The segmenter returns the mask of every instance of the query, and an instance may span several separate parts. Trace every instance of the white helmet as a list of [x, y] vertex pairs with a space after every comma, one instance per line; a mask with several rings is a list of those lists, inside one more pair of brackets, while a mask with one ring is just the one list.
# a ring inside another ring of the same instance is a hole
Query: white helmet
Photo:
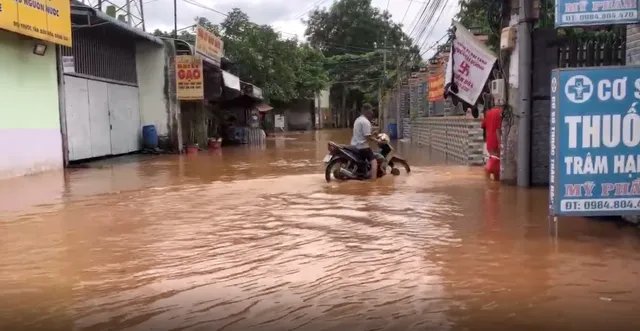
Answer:
[[388, 135], [385, 133], [380, 133], [377, 138], [378, 138], [379, 141], [384, 142], [388, 144], [390, 143], [390, 139]]

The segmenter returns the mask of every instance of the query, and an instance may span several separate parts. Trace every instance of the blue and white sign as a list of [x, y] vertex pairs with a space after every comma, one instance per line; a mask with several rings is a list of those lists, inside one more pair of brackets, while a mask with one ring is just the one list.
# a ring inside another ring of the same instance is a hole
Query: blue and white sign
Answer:
[[604, 216], [640, 214], [640, 67], [632, 66], [605, 67], [557, 69], [552, 72], [551, 87], [550, 211], [551, 215]]
[[639, 17], [639, 0], [556, 0], [556, 27], [563, 27], [616, 24], [631, 24], [640, 22]]

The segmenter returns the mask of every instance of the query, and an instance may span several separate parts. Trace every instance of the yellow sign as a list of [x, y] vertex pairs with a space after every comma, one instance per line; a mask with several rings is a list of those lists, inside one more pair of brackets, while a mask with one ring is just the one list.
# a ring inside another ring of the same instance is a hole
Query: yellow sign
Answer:
[[0, 29], [6, 30], [42, 40], [70, 47], [72, 46], [71, 19], [70, 14], [70, 0], [0, 0]]
[[220, 65], [221, 58], [223, 57], [223, 51], [224, 43], [221, 38], [217, 36], [213, 33], [204, 28], [197, 24], [196, 29], [196, 33], [195, 50], [196, 54], [215, 63], [215, 64]]
[[203, 78], [202, 59], [196, 56], [186, 55], [181, 55], [175, 57], [176, 75], [176, 94], [178, 100], [202, 100], [204, 97]]

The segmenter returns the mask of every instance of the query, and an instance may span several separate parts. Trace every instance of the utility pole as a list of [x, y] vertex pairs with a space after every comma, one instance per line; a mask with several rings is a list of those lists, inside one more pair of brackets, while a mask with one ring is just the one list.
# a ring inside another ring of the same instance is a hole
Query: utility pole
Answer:
[[176, 39], [178, 38], [177, 23], [177, 0], [173, 0], [174, 12], [174, 39]]
[[530, 187], [530, 179], [531, 117], [531, 48], [530, 13], [531, 1], [527, 0], [519, 0], [519, 18], [517, 34], [517, 39], [519, 50], [518, 58], [519, 62], [518, 75], [519, 75], [518, 106], [517, 110], [519, 114], [518, 123], [517, 164], [517, 185], [520, 187]]
[[396, 105], [396, 135], [397, 139], [400, 139], [401, 112], [400, 107], [402, 98], [404, 100], [404, 95], [402, 92], [402, 86], [401, 69], [400, 71], [401, 63], [398, 56], [397, 63], [396, 72], [397, 78], [397, 82]]
[[387, 68], [386, 64], [387, 58], [387, 49], [386, 51], [387, 44], [387, 40], [386, 35], [384, 39], [383, 54], [383, 76], [381, 84], [379, 90], [378, 106], [379, 110], [379, 121], [378, 125], [380, 126], [380, 132], [384, 132], [385, 124], [385, 119], [384, 115], [386, 111], [386, 107], [383, 106], [383, 88], [385, 87], [387, 79]]

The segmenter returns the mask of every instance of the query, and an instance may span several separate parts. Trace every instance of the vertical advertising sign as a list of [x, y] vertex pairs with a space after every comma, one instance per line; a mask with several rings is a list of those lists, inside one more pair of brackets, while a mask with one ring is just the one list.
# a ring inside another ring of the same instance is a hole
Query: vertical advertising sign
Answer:
[[602, 67], [567, 69], [557, 69], [552, 72], [551, 86], [550, 173], [550, 215], [597, 216], [606, 216], [640, 214], [640, 113], [640, 67], [632, 66], [622, 67]]
[[634, 24], [640, 22], [639, 17], [639, 0], [556, 0], [556, 20], [555, 24], [556, 28], [563, 27], [599, 25], [618, 24]]
[[176, 95], [178, 100], [200, 100], [204, 99], [203, 77], [202, 64], [202, 59], [196, 56], [186, 55], [181, 55], [175, 57], [176, 73]]

